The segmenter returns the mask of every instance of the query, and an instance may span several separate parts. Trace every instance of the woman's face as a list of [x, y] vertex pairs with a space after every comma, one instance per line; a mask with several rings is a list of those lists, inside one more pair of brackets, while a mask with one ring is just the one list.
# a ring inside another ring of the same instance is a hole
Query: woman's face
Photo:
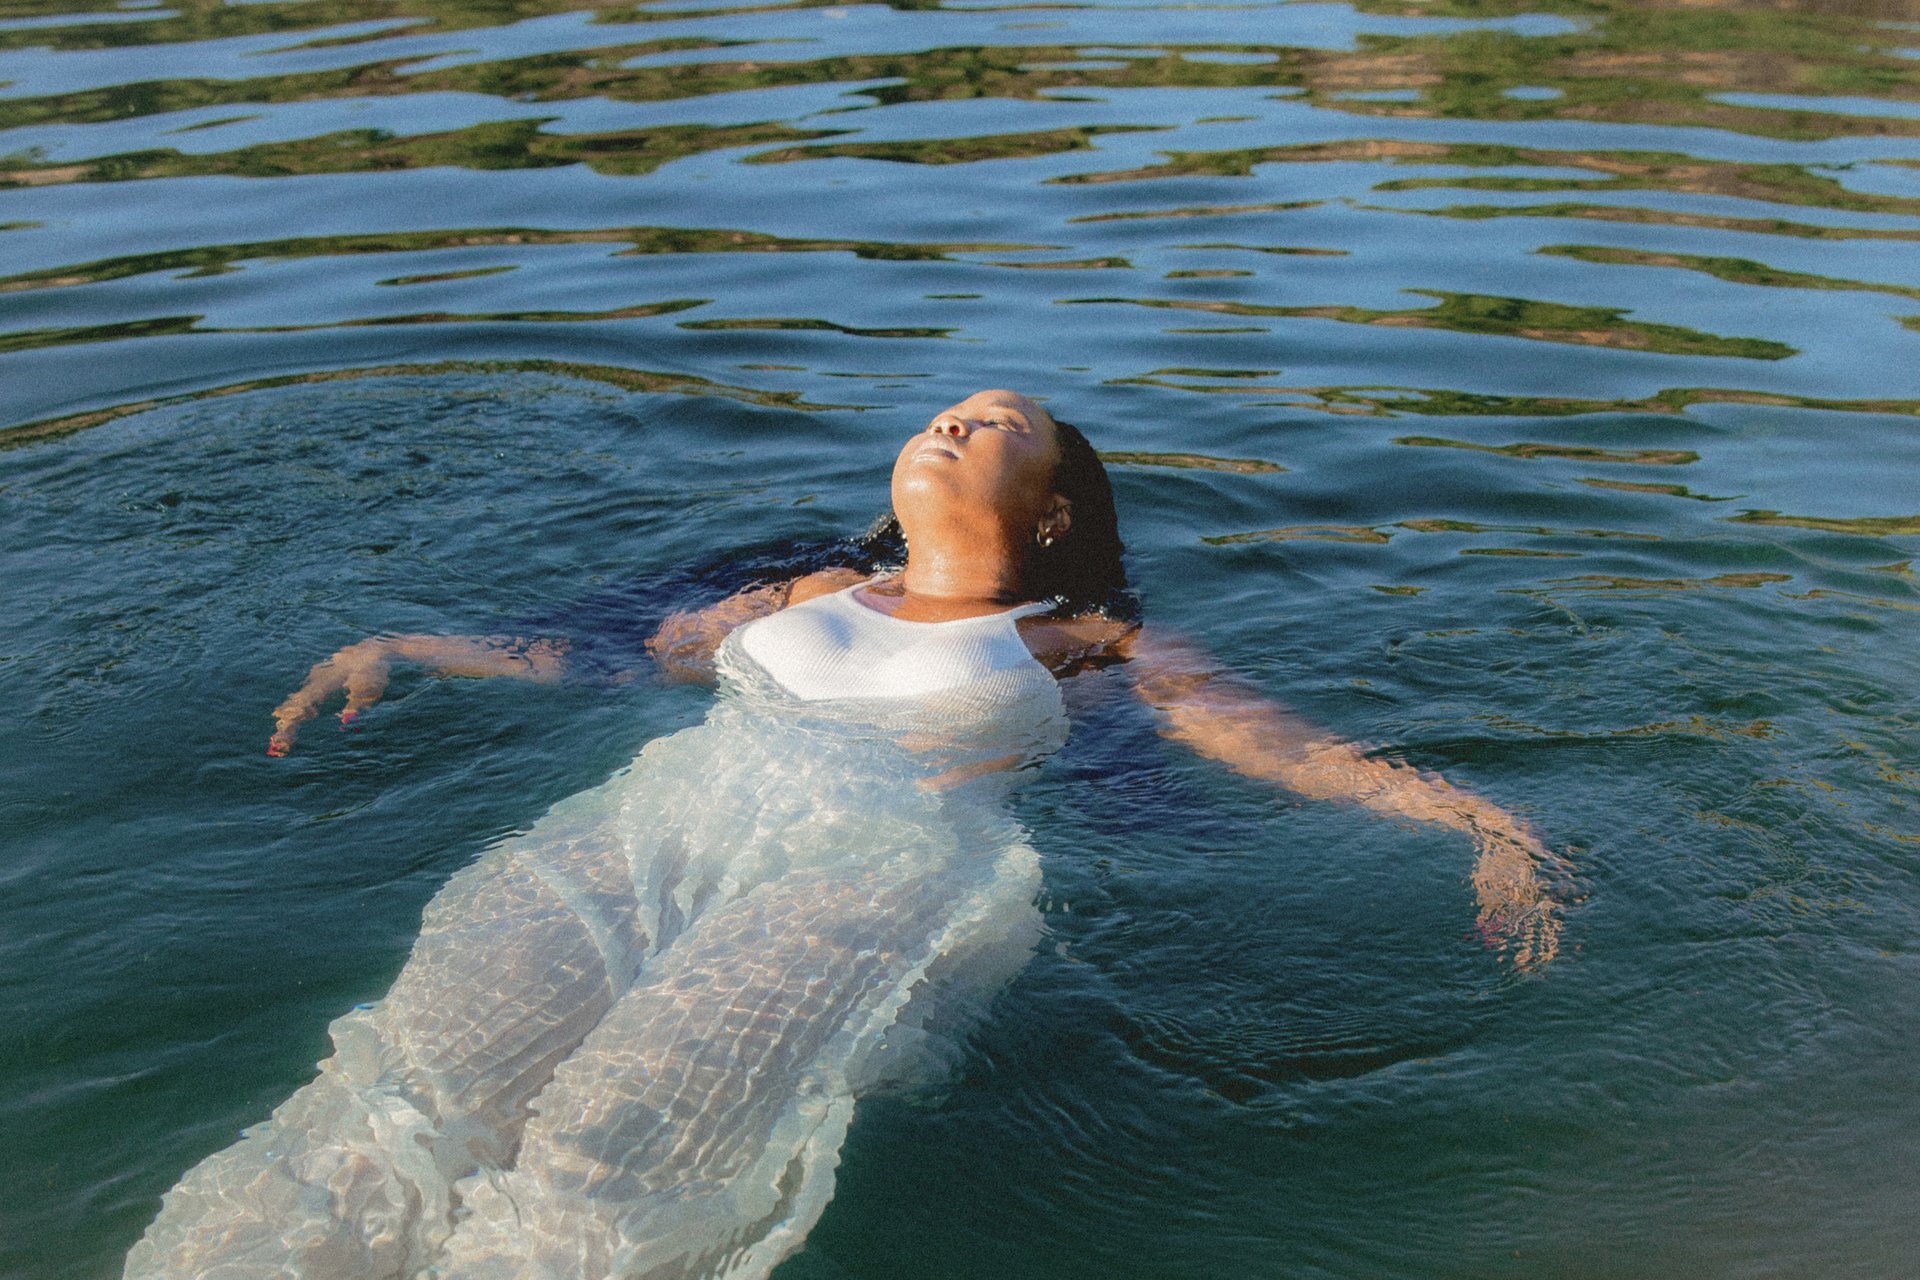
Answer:
[[1030, 537], [1057, 503], [1051, 487], [1060, 452], [1055, 424], [1045, 410], [1022, 394], [1004, 390], [981, 391], [935, 415], [924, 430], [907, 440], [896, 461], [892, 482], [893, 505], [905, 528], [929, 519], [975, 524], [991, 521], [1018, 537]]

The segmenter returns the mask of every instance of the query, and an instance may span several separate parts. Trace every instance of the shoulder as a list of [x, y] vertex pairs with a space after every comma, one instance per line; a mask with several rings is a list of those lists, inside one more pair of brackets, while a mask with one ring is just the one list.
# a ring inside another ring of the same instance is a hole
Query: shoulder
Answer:
[[1070, 617], [1041, 615], [1023, 619], [1019, 625], [1021, 637], [1038, 660], [1058, 673], [1066, 669], [1077, 670], [1087, 663], [1099, 665], [1125, 659], [1132, 638], [1139, 629], [1138, 623], [1113, 619], [1097, 613]]
[[795, 579], [790, 585], [787, 604], [791, 606], [822, 595], [830, 594], [865, 582], [870, 575], [849, 567], [838, 567], [824, 570]]

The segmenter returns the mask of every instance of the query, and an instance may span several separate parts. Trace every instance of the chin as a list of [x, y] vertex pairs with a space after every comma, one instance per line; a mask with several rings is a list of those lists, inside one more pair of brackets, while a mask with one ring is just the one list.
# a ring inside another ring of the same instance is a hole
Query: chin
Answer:
[[894, 504], [897, 509], [915, 494], [937, 495], [944, 498], [956, 493], [955, 478], [947, 467], [937, 463], [929, 462], [904, 465], [896, 471], [891, 487]]

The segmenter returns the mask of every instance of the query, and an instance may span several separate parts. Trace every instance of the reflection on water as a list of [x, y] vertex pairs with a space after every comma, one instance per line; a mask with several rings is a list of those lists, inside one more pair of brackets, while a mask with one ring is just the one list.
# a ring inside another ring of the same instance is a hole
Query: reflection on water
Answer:
[[[545, 231], [517, 228], [336, 236], [191, 248], [130, 256], [0, 278], [0, 292], [95, 283], [155, 272], [190, 271], [196, 275], [219, 274], [251, 259], [414, 253], [442, 249], [507, 246], [606, 243], [622, 245], [616, 256], [748, 252], [848, 252], [862, 258], [937, 261], [962, 252], [975, 253], [1047, 247], [1015, 244], [895, 244], [790, 239], [747, 232], [696, 228], [627, 228], [591, 231]], [[502, 267], [394, 278], [378, 284], [421, 283], [464, 278], [511, 269]]]
[[371, 630], [510, 627], [605, 591], [642, 615], [686, 588], [672, 574], [749, 546], [858, 529], [880, 504], [892, 440], [981, 384], [1031, 388], [1089, 431], [1112, 469], [1146, 606], [1309, 715], [1523, 810], [1580, 868], [1558, 969], [1519, 983], [1459, 932], [1465, 865], [1447, 842], [1275, 798], [1170, 751], [1087, 675], [1076, 737], [1022, 802], [1045, 863], [1048, 938], [971, 1043], [950, 1093], [863, 1102], [828, 1214], [782, 1275], [1896, 1275], [1919, 1248], [1898, 1169], [1920, 1138], [1911, 1093], [1914, 883], [1920, 416], [1920, 3], [1903, 0], [1368, 0], [1199, 7], [1143, 3], [303, 0], [127, 6], [96, 0], [0, 0], [0, 547], [16, 620], [0, 644], [0, 696], [24, 718], [0, 743], [0, 953], [19, 1024], [0, 1052], [0, 1142], [28, 1169], [0, 1212], [0, 1272], [108, 1276], [177, 1177], [310, 1078], [328, 1020], [391, 983], [426, 902], [455, 869], [701, 709], [651, 685], [506, 694], [422, 678], [368, 727], [276, 769], [255, 757], [265, 712], [314, 657]]
[[64, 435], [165, 406], [290, 386], [320, 385], [334, 382], [401, 375], [439, 375], [471, 372], [556, 374], [636, 391], [720, 395], [755, 404], [816, 411], [853, 406], [809, 403], [792, 394], [757, 392], [693, 377], [552, 361], [474, 363], [443, 361], [425, 365], [381, 367], [295, 375], [242, 382], [199, 393], [134, 402], [91, 413], [83, 413], [12, 427], [0, 436], [0, 449], [15, 447], [40, 439]]
[[1147, 307], [1203, 311], [1228, 315], [1330, 319], [1355, 324], [1500, 335], [1541, 341], [1682, 354], [1778, 359], [1795, 354], [1793, 347], [1754, 339], [1722, 338], [1673, 326], [1628, 322], [1616, 310], [1565, 305], [1518, 298], [1451, 294], [1428, 290], [1410, 290], [1438, 298], [1436, 307], [1414, 310], [1373, 310], [1349, 306], [1282, 307], [1214, 300], [1132, 299], [1115, 298], [1061, 299], [1068, 303], [1122, 303]]
[[1740, 523], [1787, 526], [1874, 537], [1920, 533], [1920, 516], [1842, 519], [1784, 515], [1774, 511], [1758, 510], [1745, 512], [1729, 519]]
[[1700, 455], [1692, 450], [1623, 449], [1524, 442], [1497, 446], [1425, 436], [1408, 436], [1395, 439], [1393, 443], [1405, 446], [1462, 449], [1520, 459], [1563, 459], [1636, 465], [1680, 466], [1700, 462]]

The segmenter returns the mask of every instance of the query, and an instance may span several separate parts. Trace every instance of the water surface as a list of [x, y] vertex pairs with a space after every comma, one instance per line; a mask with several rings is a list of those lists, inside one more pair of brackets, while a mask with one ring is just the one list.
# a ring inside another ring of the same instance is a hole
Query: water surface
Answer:
[[1353, 4], [617, 4], [344, 0], [151, 6], [0, 0], [0, 697], [0, 972], [14, 1020], [0, 1043], [0, 1273], [112, 1276], [169, 1185], [310, 1077], [331, 1017], [386, 990], [436, 889], [484, 848], [703, 712], [699, 690], [403, 680], [356, 733], [316, 722], [290, 760], [263, 757], [269, 710], [319, 657], [371, 631], [498, 630], [546, 619], [754, 545], [852, 532], [879, 509], [897, 440], [968, 390], [1004, 384], [1042, 394], [1108, 452], [1147, 616], [1189, 632], [1280, 700], [1525, 813], [1580, 869], [1562, 955], [1537, 978], [1479, 947], [1459, 840], [1277, 795], [1161, 743], [1115, 672], [1086, 678], [1075, 739], [1018, 802], [1044, 860], [1046, 939], [968, 1042], [951, 1087], [862, 1103], [826, 1216], [780, 1277], [1898, 1277], [1917, 1254], [1915, 1052], [1920, 559], [1920, 7], [1909, 1], [1384, 0]]

